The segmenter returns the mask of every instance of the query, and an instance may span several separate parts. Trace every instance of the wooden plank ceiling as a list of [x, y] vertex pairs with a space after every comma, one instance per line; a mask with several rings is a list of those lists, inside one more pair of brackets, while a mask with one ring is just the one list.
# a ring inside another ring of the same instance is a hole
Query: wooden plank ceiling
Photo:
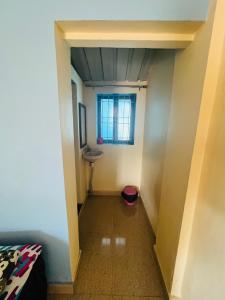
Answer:
[[143, 81], [147, 80], [149, 68], [150, 67], [153, 50], [149, 49], [137, 48], [138, 49], [130, 48], [71, 48], [71, 62], [74, 67], [84, 82], [99, 81], [131, 81], [129, 82]]

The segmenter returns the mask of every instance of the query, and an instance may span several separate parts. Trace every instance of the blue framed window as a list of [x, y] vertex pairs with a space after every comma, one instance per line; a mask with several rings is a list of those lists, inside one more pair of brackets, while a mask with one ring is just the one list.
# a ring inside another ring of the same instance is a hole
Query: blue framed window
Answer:
[[97, 97], [97, 143], [99, 144], [103, 143], [122, 144], [128, 144], [133, 145], [134, 143], [135, 113], [136, 107], [136, 94], [98, 94]]

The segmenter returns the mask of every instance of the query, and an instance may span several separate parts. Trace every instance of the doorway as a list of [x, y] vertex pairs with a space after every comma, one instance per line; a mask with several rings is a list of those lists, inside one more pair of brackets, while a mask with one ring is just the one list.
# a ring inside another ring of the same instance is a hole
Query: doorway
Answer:
[[[128, 48], [132, 47], [143, 48], [173, 48], [175, 49], [187, 47], [193, 40], [194, 34], [189, 34], [196, 32], [200, 25], [196, 24], [190, 28], [186, 31], [184, 27], [178, 26], [173, 27], [174, 31], [168, 24], [157, 24], [161, 27], [154, 26], [150, 23], [141, 24], [145, 26], [144, 27], [137, 29], [135, 35], [133, 34], [134, 28], [137, 24], [141, 25], [140, 22], [134, 22], [130, 25], [128, 21], [123, 23], [119, 22], [121, 26], [115, 28], [115, 30], [107, 32], [107, 27], [100, 23], [102, 22], [97, 22], [97, 30], [95, 26], [94, 31], [87, 31], [87, 22], [80, 23], [84, 24], [76, 30], [77, 26], [77, 23], [71, 24], [70, 22], [70, 27], [66, 28], [65, 24], [58, 23], [64, 33], [65, 33], [62, 38], [67, 41], [70, 46], [75, 47], [121, 47]], [[126, 34], [121, 35], [121, 32], [126, 32]], [[126, 30], [122, 31], [125, 25]], [[115, 22], [112, 27], [114, 29]], [[176, 25], [171, 23], [170, 25]], [[159, 34], [163, 32], [163, 35]], [[141, 29], [145, 28], [144, 31]]]

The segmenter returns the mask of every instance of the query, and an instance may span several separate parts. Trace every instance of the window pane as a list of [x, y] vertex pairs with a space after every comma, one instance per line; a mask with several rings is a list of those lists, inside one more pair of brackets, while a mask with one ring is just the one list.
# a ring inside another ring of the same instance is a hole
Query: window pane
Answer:
[[131, 144], [134, 144], [134, 130], [135, 118], [136, 94], [101, 94], [97, 96], [97, 114], [98, 118], [97, 129], [97, 141], [99, 144], [104, 143]]
[[101, 101], [101, 123], [102, 135], [101, 137], [105, 140], [112, 140], [113, 138], [113, 107], [114, 103], [113, 99], [104, 99], [104, 97]]
[[125, 141], [129, 141], [130, 139], [130, 129], [131, 111], [131, 100], [129, 99], [119, 99], [118, 104], [118, 140]]

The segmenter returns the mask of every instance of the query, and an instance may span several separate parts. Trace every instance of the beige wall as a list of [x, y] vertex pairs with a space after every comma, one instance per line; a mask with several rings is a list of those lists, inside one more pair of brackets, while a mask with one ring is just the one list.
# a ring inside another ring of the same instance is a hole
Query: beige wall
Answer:
[[149, 87], [147, 88], [146, 99], [145, 124], [144, 135], [141, 184], [141, 194], [146, 210], [154, 231], [156, 234], [160, 201], [164, 158], [165, 154], [166, 138], [167, 133], [170, 109], [171, 95], [174, 61], [174, 51], [168, 50], [159, 50], [155, 52], [148, 79]]
[[[84, 97], [87, 108], [87, 126], [88, 144], [92, 147], [96, 147], [100, 149], [104, 152], [104, 157], [100, 160], [96, 162], [94, 173], [93, 187], [95, 191], [120, 191], [123, 186], [129, 184], [140, 186], [141, 168], [143, 141], [144, 118], [146, 89], [140, 89], [142, 90], [131, 88], [90, 88], [86, 87], [84, 90]], [[137, 95], [136, 105], [135, 134], [135, 145], [113, 145], [109, 144], [101, 145], [96, 144], [96, 93], [136, 93]]]
[[[223, 169], [224, 163], [224, 103], [225, 89], [224, 91], [225, 77], [224, 69], [225, 67], [225, 21], [224, 17], [225, 3], [223, 0], [218, 0], [216, 5], [213, 29], [205, 81], [199, 122], [196, 140], [194, 156], [196, 155], [193, 173], [199, 173], [199, 178], [198, 182], [200, 187], [195, 193], [191, 192], [191, 196], [188, 202], [196, 204], [196, 210], [193, 209], [194, 220], [192, 229], [190, 233], [190, 246], [187, 255], [186, 271], [183, 284], [182, 295], [182, 299], [188, 300], [189, 299], [224, 299], [225, 292], [224, 287], [221, 283], [225, 279], [224, 266], [224, 221], [224, 173]], [[188, 204], [189, 214], [191, 205]], [[184, 219], [188, 219], [185, 213]], [[196, 162], [201, 161], [200, 165]]]
[[225, 296], [225, 286], [223, 283], [225, 279], [225, 234], [225, 188], [225, 125], [224, 127], [225, 114], [225, 42], [222, 53], [223, 57], [218, 82], [217, 91], [215, 97], [215, 104], [210, 126], [204, 161], [203, 165], [197, 204], [195, 214], [189, 251], [188, 256], [187, 267], [183, 285], [183, 300], [198, 299], [210, 300], [212, 299], [223, 300]]
[[[182, 275], [178, 273], [176, 278], [174, 278], [174, 270], [175, 266], [181, 227], [188, 185], [193, 149], [195, 138], [204, 81], [213, 22], [213, 14], [202, 27], [198, 33], [194, 42], [186, 49], [176, 53], [175, 60], [170, 118], [167, 139], [166, 155], [164, 169], [159, 217], [157, 232], [156, 251], [167, 288], [170, 293], [173, 288], [173, 284], [182, 279]], [[176, 296], [180, 296], [180, 286], [178, 284], [176, 289], [171, 293], [175, 292]]]
[[77, 189], [78, 197], [78, 201], [79, 203], [83, 203], [85, 201], [86, 197], [87, 186], [86, 185], [86, 170], [85, 163], [82, 157], [82, 151], [84, 151], [80, 148], [79, 129], [79, 109], [78, 104], [84, 102], [83, 89], [84, 88], [83, 83], [81, 79], [73, 67], [71, 65], [71, 76], [72, 80], [76, 83], [76, 101], [74, 101], [74, 105], [76, 105], [76, 109], [74, 109], [73, 117], [75, 121], [77, 126], [74, 126], [74, 130], [76, 130], [75, 149], [75, 155], [77, 155], [76, 160], [77, 164], [76, 165], [77, 183], [78, 185]]
[[55, 25], [56, 47], [57, 67], [58, 81], [59, 97], [60, 119], [62, 142], [63, 165], [64, 169], [64, 181], [66, 197], [67, 212], [69, 235], [69, 248], [71, 279], [74, 280], [79, 257], [79, 248], [78, 225], [77, 202], [76, 177], [75, 164], [74, 138], [73, 123], [73, 111], [72, 100], [71, 79], [70, 50], [63, 38], [62, 32]]

